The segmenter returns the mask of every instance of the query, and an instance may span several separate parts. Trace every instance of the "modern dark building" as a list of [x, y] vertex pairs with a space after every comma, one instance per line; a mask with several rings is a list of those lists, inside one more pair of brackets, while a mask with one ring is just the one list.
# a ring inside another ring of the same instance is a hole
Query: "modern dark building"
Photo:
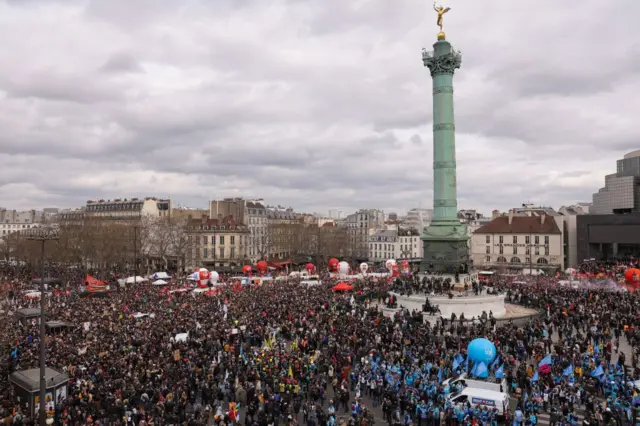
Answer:
[[593, 204], [590, 210], [591, 214], [577, 216], [576, 225], [578, 262], [588, 259], [600, 260], [620, 258], [630, 255], [640, 256], [640, 149], [625, 155], [623, 159], [617, 161], [617, 172], [605, 177], [605, 186], [593, 195]]
[[640, 252], [640, 213], [631, 213], [629, 214], [587, 215], [581, 215], [576, 218], [577, 247], [578, 263], [588, 259], [602, 260], [620, 258], [630, 255], [638, 256]]

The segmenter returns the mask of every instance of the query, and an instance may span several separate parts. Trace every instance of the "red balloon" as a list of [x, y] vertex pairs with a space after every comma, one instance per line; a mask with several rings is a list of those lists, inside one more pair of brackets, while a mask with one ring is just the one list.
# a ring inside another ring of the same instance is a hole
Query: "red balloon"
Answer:
[[247, 274], [251, 274], [252, 270], [252, 267], [249, 265], [244, 265], [242, 269], [243, 273]]
[[211, 275], [209, 271], [205, 269], [206, 270], [199, 270], [198, 273], [200, 282], [201, 281], [210, 279], [210, 275]]
[[633, 286], [639, 286], [640, 284], [640, 269], [635, 268], [631, 268], [625, 271], [625, 278], [628, 284], [632, 285]]
[[314, 270], [315, 268], [315, 267], [312, 263], [308, 263], [307, 265], [306, 263], [305, 269], [310, 272]]
[[399, 273], [399, 271], [397, 267], [397, 264], [394, 268], [393, 266], [391, 273], [392, 271], [392, 277], [398, 277]]
[[267, 262], [263, 261], [259, 261], [256, 265], [256, 267], [259, 273], [263, 275], [267, 273], [268, 267]]
[[339, 264], [339, 260], [335, 258], [331, 258], [328, 262], [328, 266], [330, 271], [333, 272], [337, 271], [338, 266]]

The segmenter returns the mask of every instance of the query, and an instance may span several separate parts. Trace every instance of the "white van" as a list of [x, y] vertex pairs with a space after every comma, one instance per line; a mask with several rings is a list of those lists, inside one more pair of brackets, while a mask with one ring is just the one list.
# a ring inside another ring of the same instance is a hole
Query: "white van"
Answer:
[[465, 388], [469, 387], [479, 389], [484, 389], [496, 392], [506, 392], [510, 389], [508, 389], [506, 380], [504, 378], [499, 382], [492, 381], [486, 380], [480, 380], [468, 378], [467, 373], [463, 373], [456, 377], [445, 380], [442, 384], [445, 386], [449, 385], [454, 386], [460, 383]]
[[471, 406], [486, 407], [490, 409], [497, 408], [499, 416], [503, 416], [509, 412], [509, 395], [503, 392], [497, 392], [489, 390], [468, 387], [459, 392], [453, 393], [448, 395], [447, 398], [453, 405], [466, 405], [468, 402]]

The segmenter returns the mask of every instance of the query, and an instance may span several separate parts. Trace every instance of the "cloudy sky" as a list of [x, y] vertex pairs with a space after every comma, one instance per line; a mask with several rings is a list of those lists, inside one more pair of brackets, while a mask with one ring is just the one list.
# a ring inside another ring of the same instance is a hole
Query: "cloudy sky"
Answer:
[[[349, 210], [375, 206], [391, 212], [432, 205], [431, 80], [421, 61], [421, 47], [430, 47], [438, 30], [429, 0], [0, 0], [0, 205], [10, 208], [81, 206], [88, 199], [145, 196], [171, 197], [181, 205], [204, 206], [207, 198], [227, 196], [263, 197], [273, 204], [290, 205], [301, 211]], [[452, 9], [445, 17], [446, 36], [463, 54], [463, 64], [455, 78], [459, 208], [505, 209], [527, 201], [554, 206], [589, 200], [624, 153], [640, 147], [640, 34], [637, 30], [640, 2], [634, 0], [566, 2], [545, 0], [447, 0]]]

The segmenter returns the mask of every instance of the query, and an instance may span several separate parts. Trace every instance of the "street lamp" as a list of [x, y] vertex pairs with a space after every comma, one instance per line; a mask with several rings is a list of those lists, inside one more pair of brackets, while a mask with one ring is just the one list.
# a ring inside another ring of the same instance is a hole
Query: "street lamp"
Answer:
[[41, 262], [40, 281], [39, 285], [40, 289], [40, 351], [39, 362], [40, 374], [39, 403], [39, 424], [42, 426], [46, 425], [45, 403], [46, 387], [46, 335], [45, 312], [45, 286], [44, 282], [45, 268], [45, 243], [48, 241], [55, 241], [59, 239], [59, 234], [57, 229], [50, 227], [40, 227], [36, 228], [31, 228], [23, 234], [27, 240], [36, 241], [41, 242]]

